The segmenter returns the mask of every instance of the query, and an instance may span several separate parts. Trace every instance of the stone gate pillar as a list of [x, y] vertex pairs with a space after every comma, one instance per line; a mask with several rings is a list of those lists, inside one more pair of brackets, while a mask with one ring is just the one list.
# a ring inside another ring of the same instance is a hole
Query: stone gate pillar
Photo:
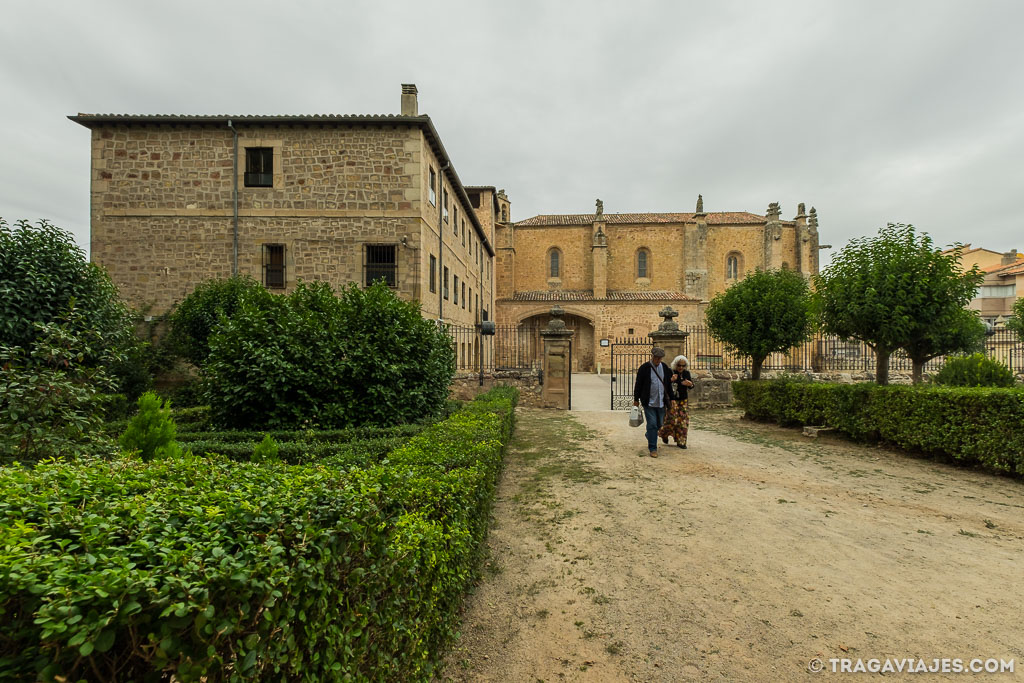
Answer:
[[[664, 363], [670, 363], [677, 356], [685, 353], [685, 343], [689, 333], [679, 329], [678, 324], [672, 319], [680, 314], [669, 306], [665, 306], [658, 314], [664, 319], [659, 328], [648, 335], [652, 340], [652, 344], [663, 348], [666, 353]], [[690, 367], [695, 368], [694, 359], [691, 359]]]
[[541, 397], [546, 406], [564, 410], [569, 410], [571, 374], [570, 354], [573, 331], [568, 329], [561, 317], [565, 311], [557, 305], [551, 309], [551, 319], [547, 327], [540, 331], [544, 346], [543, 363], [543, 385]]

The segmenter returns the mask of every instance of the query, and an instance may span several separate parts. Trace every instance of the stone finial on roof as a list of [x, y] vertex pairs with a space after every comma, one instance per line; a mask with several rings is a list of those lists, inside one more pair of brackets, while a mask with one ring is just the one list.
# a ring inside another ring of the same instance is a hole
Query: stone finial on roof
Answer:
[[507, 196], [504, 189], [499, 189], [497, 193], [497, 196], [502, 199], [506, 199], [507, 201]]
[[658, 330], [662, 332], [671, 331], [677, 331], [679, 328], [677, 323], [673, 319], [680, 314], [667, 304], [658, 314], [659, 316], [663, 318], [663, 322], [659, 326]]
[[810, 210], [809, 216], [808, 223], [811, 228], [817, 229], [818, 225], [818, 219], [815, 207], [812, 206]]
[[604, 210], [604, 205], [602, 199], [596, 199], [596, 216], [599, 220], [603, 218]]
[[770, 221], [778, 221], [781, 215], [781, 211], [780, 206], [778, 202], [771, 202], [768, 207], [767, 211], [766, 216]]
[[699, 193], [696, 206], [696, 211], [695, 213], [699, 214], [703, 214], [704, 212], [702, 195]]
[[541, 330], [541, 334], [546, 336], [550, 335], [554, 336], [563, 335], [567, 336], [572, 334], [572, 331], [568, 329], [563, 319], [564, 310], [557, 304], [551, 308], [550, 313], [552, 317], [545, 329]]
[[802, 202], [798, 204], [797, 217], [799, 217], [804, 216], [806, 212], [805, 209], [805, 204]]

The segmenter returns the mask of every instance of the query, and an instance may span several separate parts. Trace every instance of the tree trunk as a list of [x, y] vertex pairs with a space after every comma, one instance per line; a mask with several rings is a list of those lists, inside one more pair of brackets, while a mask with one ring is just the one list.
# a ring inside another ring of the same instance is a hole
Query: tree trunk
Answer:
[[876, 383], [879, 385], [887, 385], [889, 374], [889, 359], [892, 352], [881, 348], [876, 348]]
[[912, 359], [912, 381], [915, 386], [921, 383], [923, 379], [923, 368], [926, 361], [921, 360]]
[[767, 357], [752, 357], [752, 363], [751, 380], [759, 380], [760, 378], [762, 366], [766, 358]]

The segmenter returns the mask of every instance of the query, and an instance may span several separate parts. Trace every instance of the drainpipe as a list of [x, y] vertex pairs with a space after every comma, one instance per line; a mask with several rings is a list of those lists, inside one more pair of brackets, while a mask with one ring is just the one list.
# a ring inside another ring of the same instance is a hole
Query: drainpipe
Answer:
[[226, 125], [232, 130], [234, 141], [233, 164], [233, 262], [232, 276], [238, 276], [238, 169], [238, 138], [237, 131], [234, 127], [230, 118]]
[[443, 219], [443, 174], [450, 166], [450, 162], [447, 162], [444, 167], [439, 169], [438, 178], [438, 184], [436, 197], [438, 204], [438, 221], [439, 243], [438, 270], [437, 276], [438, 280], [439, 305], [438, 322], [443, 322], [443, 299], [444, 289], [448, 283], [442, 281], [443, 271], [443, 238], [444, 234]]

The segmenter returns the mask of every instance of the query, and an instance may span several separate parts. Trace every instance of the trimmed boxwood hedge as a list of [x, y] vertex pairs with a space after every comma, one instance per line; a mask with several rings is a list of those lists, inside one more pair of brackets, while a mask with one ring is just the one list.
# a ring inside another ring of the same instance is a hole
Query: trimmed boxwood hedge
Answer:
[[223, 457], [191, 457], [143, 462], [130, 459], [39, 464], [34, 470], [3, 468], [0, 489], [0, 679], [87, 680], [273, 681], [428, 680], [456, 627], [461, 597], [476, 573], [502, 455], [512, 428], [516, 390], [494, 390], [442, 423], [432, 425], [368, 469], [344, 472], [330, 466], [235, 462]]
[[857, 440], [870, 441], [881, 440], [901, 447], [1004, 473], [1024, 475], [1024, 389], [885, 386], [870, 384], [834, 384], [784, 380], [733, 382], [734, 398], [750, 418], [775, 421], [783, 425], [827, 425]]

